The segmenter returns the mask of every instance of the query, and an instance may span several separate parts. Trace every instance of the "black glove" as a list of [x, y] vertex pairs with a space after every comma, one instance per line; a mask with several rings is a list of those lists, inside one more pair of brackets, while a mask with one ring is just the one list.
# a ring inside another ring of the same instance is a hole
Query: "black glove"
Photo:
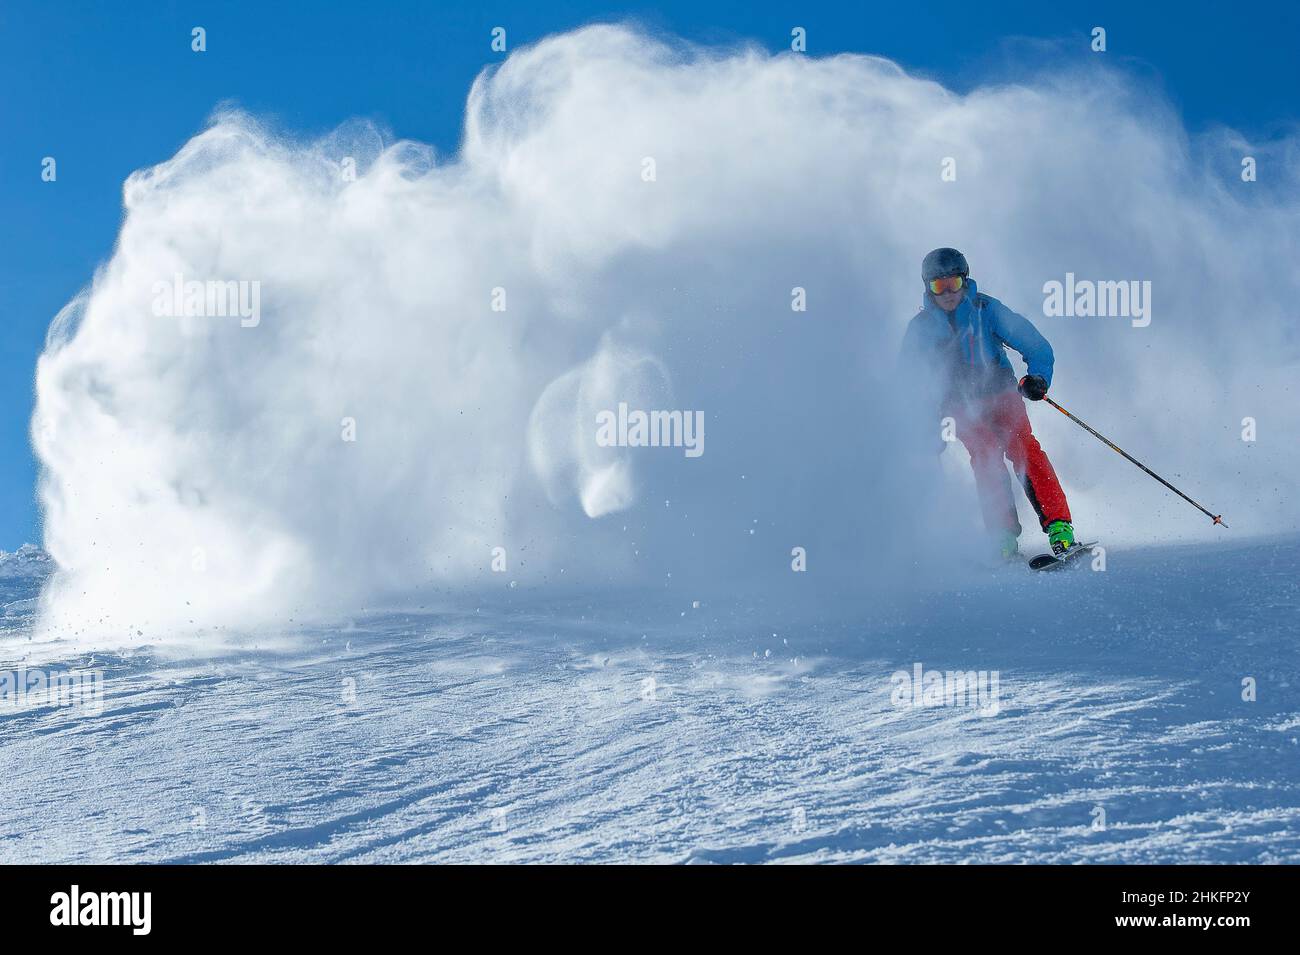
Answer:
[[1038, 401], [1045, 397], [1048, 389], [1047, 381], [1043, 377], [1035, 375], [1028, 375], [1021, 378], [1018, 385], [1018, 392], [1029, 400]]

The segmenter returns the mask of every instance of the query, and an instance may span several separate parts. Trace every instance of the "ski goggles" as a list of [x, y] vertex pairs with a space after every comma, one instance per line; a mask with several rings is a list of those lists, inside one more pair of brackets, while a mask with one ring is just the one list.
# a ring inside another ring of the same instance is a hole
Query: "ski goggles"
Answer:
[[936, 295], [942, 294], [945, 292], [953, 292], [961, 290], [964, 285], [964, 277], [960, 275], [953, 275], [932, 279], [927, 283], [930, 292]]

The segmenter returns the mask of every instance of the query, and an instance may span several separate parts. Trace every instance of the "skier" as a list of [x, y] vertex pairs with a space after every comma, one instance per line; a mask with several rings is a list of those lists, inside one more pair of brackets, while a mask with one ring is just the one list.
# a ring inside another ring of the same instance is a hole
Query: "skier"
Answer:
[[[999, 542], [1003, 558], [1016, 558], [1021, 527], [1004, 458], [1010, 461], [1055, 555], [1062, 556], [1076, 543], [1067, 501], [1051, 463], [1034, 436], [1021, 397], [1041, 401], [1051, 384], [1054, 358], [1050, 344], [1027, 319], [976, 288], [963, 253], [951, 248], [937, 248], [925, 256], [921, 268], [925, 287], [922, 310], [910, 321], [903, 342], [903, 367], [910, 375], [922, 374], [922, 390], [937, 400], [940, 417], [954, 418], [957, 437], [969, 451], [985, 527]], [[1020, 352], [1028, 372], [1017, 382], [1005, 346]]]

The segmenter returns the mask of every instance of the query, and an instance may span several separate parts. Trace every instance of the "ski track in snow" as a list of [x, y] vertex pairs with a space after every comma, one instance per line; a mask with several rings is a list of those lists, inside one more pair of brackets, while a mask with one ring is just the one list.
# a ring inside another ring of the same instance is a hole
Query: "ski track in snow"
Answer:
[[[1295, 627], [1300, 544], [1257, 543], [1109, 553], [1107, 571], [1036, 575], [1010, 567], [957, 592], [901, 596], [885, 604], [827, 607], [800, 623], [781, 602], [744, 601], [729, 594], [656, 595], [525, 607], [522, 594], [472, 613], [388, 613], [279, 646], [198, 659], [147, 649], [93, 659], [107, 676], [103, 712], [93, 716], [68, 707], [0, 708], [0, 750], [7, 770], [0, 796], [0, 862], [622, 862], [1138, 863], [1300, 862], [1300, 718]], [[1000, 671], [1000, 712], [989, 717], [965, 706], [910, 708], [892, 704], [890, 675], [919, 661], [928, 669]], [[0, 581], [0, 659], [15, 667], [25, 655], [35, 582]], [[1258, 702], [1242, 701], [1242, 678], [1258, 681]], [[1105, 810], [1105, 830], [1093, 829], [1096, 806]], [[355, 702], [345, 701], [346, 679], [355, 680]], [[58, 665], [86, 666], [84, 655]]]

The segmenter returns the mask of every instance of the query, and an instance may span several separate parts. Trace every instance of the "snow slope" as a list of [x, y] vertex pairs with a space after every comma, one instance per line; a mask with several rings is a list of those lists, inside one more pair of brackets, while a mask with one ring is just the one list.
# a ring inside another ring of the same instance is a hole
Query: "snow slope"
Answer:
[[[41, 664], [104, 669], [103, 712], [0, 705], [0, 753], [7, 771], [0, 797], [0, 862], [752, 862], [785, 861], [950, 862], [1294, 862], [1300, 860], [1300, 719], [1295, 625], [1300, 544], [1287, 541], [1108, 553], [1105, 570], [1041, 576], [1008, 567], [946, 593], [803, 607], [781, 595], [643, 593], [561, 605], [507, 589], [496, 602], [462, 614], [409, 609], [202, 658], [150, 647]], [[891, 674], [920, 662], [927, 669], [998, 670], [1000, 712], [986, 717], [970, 706], [908, 707], [891, 703]], [[26, 633], [40, 573], [0, 575], [0, 661], [40, 664]], [[1256, 680], [1258, 702], [1243, 701], [1242, 680]]]

